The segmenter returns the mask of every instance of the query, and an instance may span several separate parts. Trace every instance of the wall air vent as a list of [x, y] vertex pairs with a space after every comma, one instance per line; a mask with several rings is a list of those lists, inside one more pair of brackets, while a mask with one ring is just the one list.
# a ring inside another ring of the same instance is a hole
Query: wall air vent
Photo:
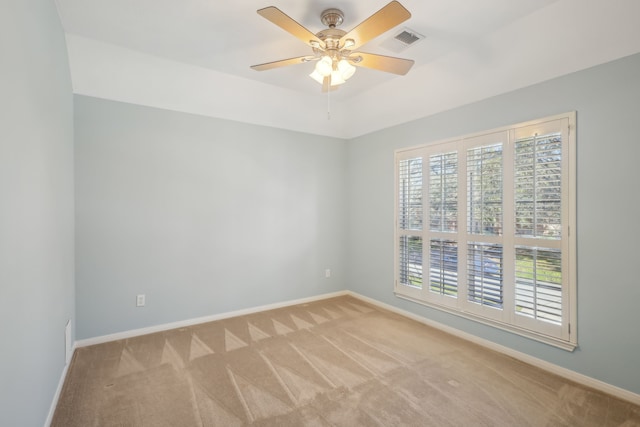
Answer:
[[411, 29], [405, 27], [396, 32], [392, 37], [382, 42], [380, 46], [391, 51], [395, 53], [399, 53], [405, 50], [409, 47], [424, 39], [424, 36]]

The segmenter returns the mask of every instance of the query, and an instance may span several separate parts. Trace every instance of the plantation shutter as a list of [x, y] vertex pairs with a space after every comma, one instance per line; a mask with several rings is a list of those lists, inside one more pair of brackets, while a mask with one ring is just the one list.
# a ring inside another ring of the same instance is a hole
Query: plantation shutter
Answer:
[[422, 238], [420, 234], [423, 224], [423, 165], [422, 157], [412, 157], [414, 158], [403, 159], [398, 162], [398, 170], [397, 175], [398, 181], [397, 220], [400, 233], [397, 244], [398, 252], [398, 279], [400, 285], [422, 288], [423, 275], [422, 270]]
[[563, 146], [562, 121], [546, 123], [538, 129], [520, 130], [514, 142], [514, 194], [515, 214], [514, 231], [517, 243], [515, 250], [515, 314], [518, 322], [524, 325], [535, 325], [539, 328], [561, 332], [564, 318], [563, 273], [562, 269], [563, 205]]
[[398, 193], [399, 195], [398, 206], [398, 214], [399, 228], [402, 230], [422, 230], [423, 211], [422, 202], [422, 157], [407, 159], [399, 161], [398, 173], [399, 185]]
[[502, 235], [502, 204], [503, 200], [502, 193], [503, 174], [502, 169], [502, 143], [470, 148], [467, 152], [467, 225], [469, 234], [490, 235]]
[[560, 132], [542, 136], [535, 135], [515, 141], [515, 201], [516, 235], [524, 237], [540, 237], [556, 239], [561, 238], [561, 201], [562, 197], [561, 178], [561, 167], [562, 157]]
[[504, 309], [505, 298], [503, 264], [503, 244], [502, 240], [504, 212], [504, 148], [509, 136], [506, 132], [499, 132], [467, 139], [466, 155], [466, 223], [467, 239], [465, 243], [466, 261], [466, 273], [464, 277], [466, 288], [465, 310], [503, 322], [505, 316]]
[[431, 237], [429, 243], [429, 292], [448, 297], [457, 297], [458, 291], [458, 274], [457, 261], [458, 243], [451, 234], [457, 232], [458, 224], [458, 156], [456, 151], [447, 153], [440, 153], [429, 156], [429, 181], [428, 190], [429, 212], [429, 224]]
[[429, 159], [429, 201], [430, 227], [431, 231], [457, 231], [458, 209], [458, 167], [457, 152], [443, 154], [431, 155]]

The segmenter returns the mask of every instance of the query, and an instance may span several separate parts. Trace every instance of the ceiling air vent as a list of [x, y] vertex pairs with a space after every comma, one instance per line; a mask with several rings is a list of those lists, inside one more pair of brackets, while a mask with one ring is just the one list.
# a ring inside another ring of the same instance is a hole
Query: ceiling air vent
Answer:
[[388, 39], [381, 43], [381, 47], [385, 48], [391, 51], [396, 53], [400, 53], [426, 37], [410, 29], [405, 27], [398, 32], [394, 34], [392, 38]]

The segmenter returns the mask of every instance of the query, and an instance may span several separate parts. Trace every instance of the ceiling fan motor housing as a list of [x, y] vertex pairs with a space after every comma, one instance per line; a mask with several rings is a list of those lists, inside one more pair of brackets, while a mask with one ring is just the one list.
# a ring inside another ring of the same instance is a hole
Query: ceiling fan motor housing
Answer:
[[338, 49], [342, 47], [338, 45], [340, 40], [346, 33], [346, 32], [340, 29], [334, 28], [331, 28], [320, 31], [315, 35], [324, 42], [327, 50]]

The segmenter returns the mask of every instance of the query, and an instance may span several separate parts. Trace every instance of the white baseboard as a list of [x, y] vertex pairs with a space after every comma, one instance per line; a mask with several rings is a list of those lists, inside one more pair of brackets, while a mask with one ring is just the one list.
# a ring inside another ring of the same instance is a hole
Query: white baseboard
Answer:
[[509, 356], [557, 375], [569, 380], [600, 391], [640, 406], [640, 395], [571, 370], [515, 350], [459, 330], [416, 314], [379, 301], [351, 291], [347, 291], [347, 294], [354, 297], [392, 312], [399, 314], [463, 339]]
[[75, 342], [72, 346], [70, 354], [71, 354], [69, 361], [67, 361], [62, 371], [57, 388], [53, 397], [51, 405], [44, 426], [48, 427], [51, 425], [60, 396], [62, 391], [69, 367], [75, 351], [76, 347]]
[[324, 299], [347, 295], [349, 291], [339, 291], [337, 292], [323, 294], [315, 296], [249, 308], [212, 315], [158, 325], [115, 333], [76, 341], [75, 347], [83, 347], [123, 339], [189, 326], [219, 320], [285, 307], [295, 305], [302, 304]]

